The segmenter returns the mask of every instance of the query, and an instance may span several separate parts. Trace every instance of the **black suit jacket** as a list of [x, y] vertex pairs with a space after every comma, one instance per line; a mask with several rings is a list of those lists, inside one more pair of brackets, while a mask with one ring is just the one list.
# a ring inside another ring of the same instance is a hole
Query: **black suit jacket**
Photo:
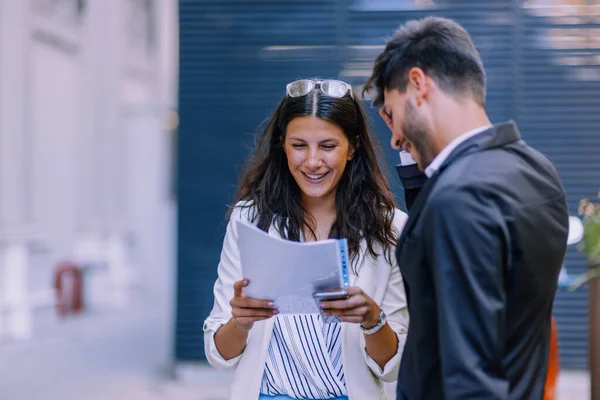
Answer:
[[513, 122], [496, 126], [465, 141], [454, 150], [434, 175], [426, 182], [409, 211], [409, 217], [398, 244], [396, 255], [403, 275], [410, 316], [410, 324], [401, 364], [396, 397], [403, 400], [452, 399], [542, 399], [546, 374], [551, 312], [558, 276], [566, 249], [568, 215], [564, 190], [553, 165], [521, 139]]

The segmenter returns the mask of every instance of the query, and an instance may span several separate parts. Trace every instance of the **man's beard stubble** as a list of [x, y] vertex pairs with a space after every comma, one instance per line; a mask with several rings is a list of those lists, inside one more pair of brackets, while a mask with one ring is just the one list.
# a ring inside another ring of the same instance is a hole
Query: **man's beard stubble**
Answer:
[[404, 122], [402, 128], [404, 137], [410, 142], [417, 155], [417, 163], [420, 170], [423, 171], [432, 161], [434, 157], [433, 157], [429, 141], [430, 137], [430, 132], [424, 121], [419, 116], [414, 106], [408, 101], [405, 106], [405, 111]]

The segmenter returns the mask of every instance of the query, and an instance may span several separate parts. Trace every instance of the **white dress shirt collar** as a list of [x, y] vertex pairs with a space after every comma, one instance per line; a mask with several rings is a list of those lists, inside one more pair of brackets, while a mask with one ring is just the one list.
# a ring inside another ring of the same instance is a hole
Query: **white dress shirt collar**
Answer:
[[467, 140], [476, 135], [486, 130], [493, 125], [484, 125], [486, 126], [481, 126], [467, 132], [457, 137], [445, 146], [442, 150], [425, 169], [424, 171], [428, 178], [429, 178], [439, 169], [442, 164], [452, 152], [457, 147], [462, 143]]

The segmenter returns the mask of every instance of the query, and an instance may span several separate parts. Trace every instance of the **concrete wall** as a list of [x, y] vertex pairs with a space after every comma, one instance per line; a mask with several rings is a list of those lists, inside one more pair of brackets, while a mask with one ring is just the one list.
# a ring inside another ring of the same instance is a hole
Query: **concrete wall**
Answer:
[[[88, 307], [125, 307], [134, 288], [165, 293], [164, 286], [172, 269], [170, 167], [171, 141], [168, 123], [169, 110], [175, 106], [176, 0], [88, 0], [80, 13], [77, 0], [0, 0], [0, 337], [28, 338], [36, 334], [36, 321], [45, 313], [53, 312], [54, 296], [52, 281], [57, 262], [68, 260], [90, 267], [85, 276]], [[146, 3], [153, 7], [147, 14]]]

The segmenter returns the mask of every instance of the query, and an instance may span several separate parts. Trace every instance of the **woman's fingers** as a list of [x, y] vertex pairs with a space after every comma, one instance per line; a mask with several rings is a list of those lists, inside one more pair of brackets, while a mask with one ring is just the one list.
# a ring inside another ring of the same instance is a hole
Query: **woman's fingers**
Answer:
[[363, 317], [361, 316], [338, 316], [338, 317], [342, 322], [353, 323], [357, 324], [362, 323], [363, 319]]
[[341, 318], [344, 317], [352, 318], [354, 317], [358, 318], [358, 321], [361, 322], [367, 314], [369, 309], [365, 306], [355, 308], [338, 310], [340, 309], [328, 309], [323, 312], [327, 316], [336, 316]]
[[325, 301], [321, 301], [321, 308], [325, 310], [341, 310], [358, 308], [363, 306], [367, 304], [365, 296], [361, 293], [359, 294], [355, 294], [346, 299]]
[[249, 283], [248, 279], [244, 279], [234, 283], [234, 297], [229, 301], [232, 309], [232, 316], [238, 328], [246, 332], [250, 330], [255, 322], [265, 320], [279, 314], [278, 310], [274, 308], [274, 303], [270, 300], [264, 300], [244, 297], [244, 293], [243, 288], [247, 287]]
[[358, 287], [351, 287], [347, 289], [349, 296], [347, 299], [327, 301], [322, 301], [320, 305], [325, 316], [337, 316], [342, 322], [359, 323], [363, 323], [366, 319], [370, 320], [372, 316], [376, 314], [378, 308], [377, 304]]
[[247, 279], [243, 279], [234, 283], [234, 298], [230, 302], [231, 307], [234, 308], [238, 307], [241, 308], [274, 308], [274, 304], [271, 300], [253, 299], [255, 298], [244, 297], [243, 292], [243, 288], [248, 286], [249, 282]]
[[249, 282], [247, 279], [242, 279], [244, 280], [236, 281], [233, 286], [234, 290], [234, 297], [243, 297], [243, 288], [247, 286], [248, 286]]
[[232, 299], [231, 304], [233, 308], [233, 306], [243, 308], [266, 308], [264, 309], [270, 308], [270, 309], [274, 308], [274, 303], [269, 300], [262, 300], [251, 298], [245, 297], [240, 298], [236, 298]]
[[275, 309], [260, 309], [254, 308], [250, 309], [246, 308], [232, 308], [232, 314], [234, 318], [268, 318], [272, 316], [276, 315], [280, 312]]

